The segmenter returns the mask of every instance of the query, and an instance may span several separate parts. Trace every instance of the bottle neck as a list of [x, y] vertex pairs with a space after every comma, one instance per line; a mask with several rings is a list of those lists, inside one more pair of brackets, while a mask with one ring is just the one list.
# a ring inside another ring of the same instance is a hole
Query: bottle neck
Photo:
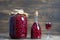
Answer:
[[35, 16], [34, 19], [35, 22], [38, 23], [38, 16]]
[[36, 18], [34, 20], [37, 25], [37, 29], [39, 30], [40, 29], [39, 26], [38, 20], [38, 16], [33, 17]]

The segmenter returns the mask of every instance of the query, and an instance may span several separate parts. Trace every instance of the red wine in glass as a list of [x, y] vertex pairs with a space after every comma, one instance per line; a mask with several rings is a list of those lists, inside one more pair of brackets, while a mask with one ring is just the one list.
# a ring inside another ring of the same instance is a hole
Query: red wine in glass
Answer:
[[47, 22], [46, 25], [46, 29], [49, 30], [51, 29], [51, 22]]
[[11, 38], [14, 39], [26, 38], [27, 36], [27, 18], [25, 14], [21, 14], [17, 13], [17, 14], [11, 17], [10, 20], [10, 33], [9, 33]]

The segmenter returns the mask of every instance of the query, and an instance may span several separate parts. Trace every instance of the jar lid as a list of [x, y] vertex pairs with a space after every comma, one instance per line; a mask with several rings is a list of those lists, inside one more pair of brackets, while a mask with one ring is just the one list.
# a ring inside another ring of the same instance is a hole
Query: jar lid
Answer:
[[23, 14], [24, 14], [24, 10], [22, 9], [20, 9], [19, 11], [18, 9], [18, 13]]
[[17, 13], [21, 14], [25, 14], [28, 18], [28, 13], [24, 12], [24, 10], [22, 9], [13, 9], [13, 10], [10, 14], [10, 15], [13, 14], [19, 14]]
[[24, 12], [24, 10], [22, 9], [14, 9], [14, 11], [20, 14], [23, 14]]
[[28, 13], [25, 12], [24, 14], [28, 17]]
[[14, 15], [18, 13], [16, 12], [10, 12], [9, 15], [13, 15], [12, 14]]

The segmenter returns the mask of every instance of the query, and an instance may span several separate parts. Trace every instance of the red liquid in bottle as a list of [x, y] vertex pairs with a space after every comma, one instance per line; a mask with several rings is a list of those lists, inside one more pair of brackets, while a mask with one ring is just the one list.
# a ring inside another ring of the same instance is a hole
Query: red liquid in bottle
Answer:
[[46, 29], [49, 30], [51, 29], [51, 23], [46, 23]]
[[31, 31], [31, 38], [33, 39], [37, 39], [41, 38], [41, 29], [39, 25], [36, 24], [38, 23], [34, 23], [32, 26]]
[[[11, 32], [12, 33], [12, 35], [10, 35], [11, 36], [11, 38], [13, 37], [14, 39], [26, 38], [27, 37], [27, 18], [25, 14], [17, 14], [14, 16], [14, 20], [13, 21], [14, 22], [12, 26], [13, 30], [12, 30], [13, 32]], [[14, 36], [13, 33], [14, 33]], [[13, 26], [13, 25], [15, 25]], [[11, 27], [11, 26], [10, 27]], [[11, 30], [10, 30], [11, 31]]]

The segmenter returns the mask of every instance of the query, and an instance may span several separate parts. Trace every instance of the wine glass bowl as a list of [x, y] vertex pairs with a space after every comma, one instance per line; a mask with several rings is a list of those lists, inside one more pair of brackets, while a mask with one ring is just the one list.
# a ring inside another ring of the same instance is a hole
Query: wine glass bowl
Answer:
[[50, 30], [51, 28], [51, 22], [47, 22], [46, 25], [45, 25], [47, 30]]

